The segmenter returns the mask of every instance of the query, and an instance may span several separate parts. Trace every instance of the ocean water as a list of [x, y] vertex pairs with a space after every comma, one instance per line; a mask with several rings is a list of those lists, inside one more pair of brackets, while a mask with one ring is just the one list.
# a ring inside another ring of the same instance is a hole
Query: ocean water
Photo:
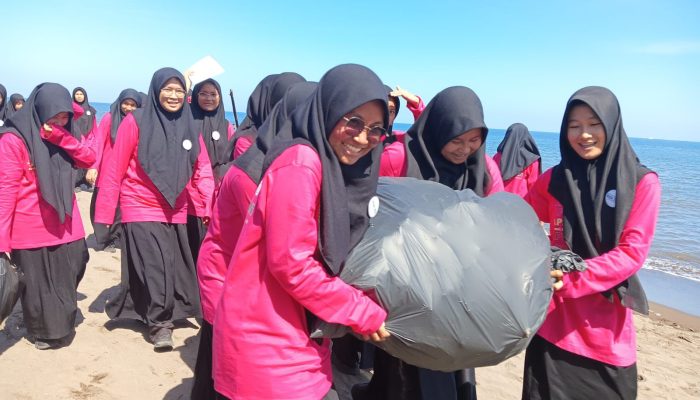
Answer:
[[[641, 162], [659, 175], [662, 187], [662, 201], [653, 244], [640, 276], [650, 300], [696, 316], [700, 316], [700, 142], [687, 142], [653, 139], [631, 138], [631, 143]], [[558, 133], [532, 132], [542, 155], [543, 171], [559, 162], [559, 150]], [[493, 155], [506, 131], [502, 129], [490, 129], [486, 145], [488, 154]], [[109, 105], [104, 103], [92, 103], [98, 112], [98, 119], [109, 110]], [[411, 125], [396, 123], [393, 127], [398, 130], [407, 130]], [[233, 113], [226, 112], [227, 118], [233, 122]], [[238, 113], [239, 122], [243, 121], [244, 113]]]

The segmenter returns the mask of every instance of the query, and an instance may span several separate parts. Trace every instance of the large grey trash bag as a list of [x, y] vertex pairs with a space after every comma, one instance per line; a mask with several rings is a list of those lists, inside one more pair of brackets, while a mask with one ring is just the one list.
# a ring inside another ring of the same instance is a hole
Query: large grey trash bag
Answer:
[[[494, 365], [524, 350], [544, 319], [552, 293], [550, 277], [550, 245], [534, 212], [527, 203], [517, 196], [509, 193], [498, 193], [482, 199], [469, 190], [457, 191], [437, 183], [409, 178], [382, 178], [379, 182], [378, 192], [380, 207], [363, 239], [351, 253], [340, 276], [346, 283], [375, 294], [378, 301], [388, 312], [386, 327], [393, 336], [378, 345], [395, 357], [416, 366], [443, 371]], [[348, 332], [350, 328], [321, 322], [313, 337], [338, 337]]]

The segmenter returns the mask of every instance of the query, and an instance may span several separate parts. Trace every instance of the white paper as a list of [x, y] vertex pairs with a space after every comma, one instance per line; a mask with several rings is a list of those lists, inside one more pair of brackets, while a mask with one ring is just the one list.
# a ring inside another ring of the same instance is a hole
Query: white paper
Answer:
[[209, 56], [205, 56], [205, 57], [196, 62], [196, 63], [186, 70], [186, 72], [191, 72], [190, 78], [193, 85], [210, 78], [212, 78], [224, 72], [223, 68], [213, 57]]

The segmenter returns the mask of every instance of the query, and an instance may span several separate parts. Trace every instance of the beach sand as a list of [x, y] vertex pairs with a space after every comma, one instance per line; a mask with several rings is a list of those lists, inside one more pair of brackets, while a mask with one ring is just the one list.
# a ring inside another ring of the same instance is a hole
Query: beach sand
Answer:
[[[79, 304], [82, 314], [72, 346], [56, 350], [39, 351], [27, 340], [20, 307], [16, 307], [13, 313], [0, 327], [0, 399], [36, 400], [43, 399], [188, 399], [198, 344], [196, 321], [183, 322], [174, 332], [175, 349], [168, 353], [155, 353], [146, 339], [144, 326], [134, 321], [109, 321], [103, 311], [105, 301], [113, 292], [120, 279], [120, 253], [96, 252], [90, 248], [90, 259], [85, 276], [79, 287]], [[700, 398], [700, 319], [654, 304], [650, 317], [636, 316], [638, 340], [639, 399], [696, 399]], [[523, 353], [496, 366], [477, 369], [478, 395], [480, 400], [519, 399], [521, 390]], [[88, 217], [90, 193], [78, 193], [79, 204], [87, 232], [92, 232]]]

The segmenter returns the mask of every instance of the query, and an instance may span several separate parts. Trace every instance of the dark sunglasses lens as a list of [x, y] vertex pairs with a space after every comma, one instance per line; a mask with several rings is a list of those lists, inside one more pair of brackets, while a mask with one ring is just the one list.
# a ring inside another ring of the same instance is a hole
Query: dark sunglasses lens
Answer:
[[386, 130], [380, 127], [375, 127], [369, 130], [369, 136], [376, 138], [380, 138], [386, 134]]
[[364, 127], [364, 123], [361, 119], [356, 117], [351, 117], [346, 123], [346, 127], [350, 130], [355, 134], [359, 133]]

